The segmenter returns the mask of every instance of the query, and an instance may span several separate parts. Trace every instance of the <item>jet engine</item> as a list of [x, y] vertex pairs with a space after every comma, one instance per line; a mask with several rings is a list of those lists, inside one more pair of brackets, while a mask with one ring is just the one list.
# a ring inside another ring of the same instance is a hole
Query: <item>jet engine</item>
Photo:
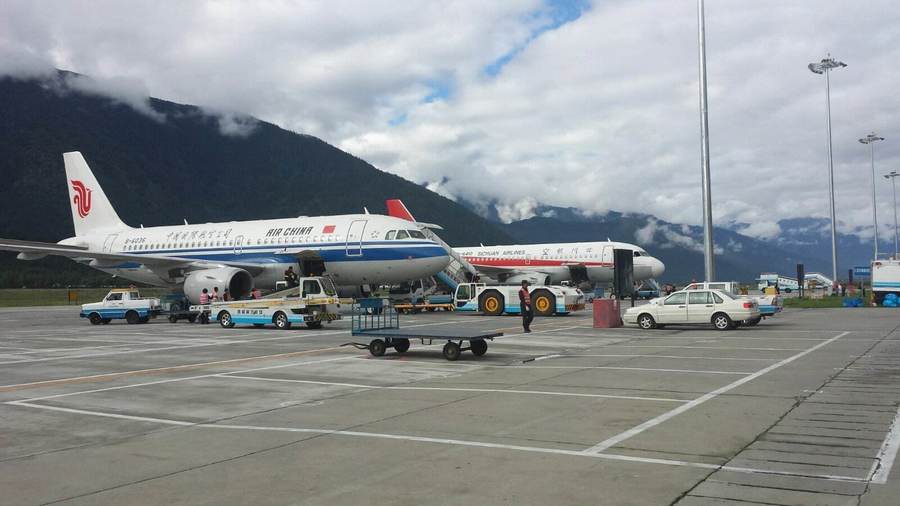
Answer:
[[550, 285], [550, 277], [548, 274], [539, 272], [517, 272], [504, 277], [501, 276], [500, 282], [510, 284], [520, 284], [523, 280], [527, 280], [532, 285]]
[[184, 295], [193, 303], [198, 303], [201, 292], [205, 287], [211, 294], [214, 287], [218, 287], [220, 296], [228, 289], [231, 297], [237, 299], [247, 296], [253, 288], [253, 277], [245, 270], [232, 267], [221, 267], [223, 268], [208, 269], [192, 271], [186, 274], [184, 284]]

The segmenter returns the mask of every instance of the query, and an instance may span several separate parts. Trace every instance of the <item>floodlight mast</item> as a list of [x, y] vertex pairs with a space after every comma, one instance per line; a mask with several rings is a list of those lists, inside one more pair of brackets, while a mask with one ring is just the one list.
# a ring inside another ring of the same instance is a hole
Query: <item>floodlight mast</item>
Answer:
[[894, 228], [894, 235], [895, 249], [894, 258], [895, 260], [900, 259], [898, 256], [898, 227], [897, 208], [896, 185], [896, 179], [900, 174], [896, 171], [892, 171], [888, 174], [884, 175], [884, 179], [890, 179], [892, 183], [893, 204]]
[[872, 176], [872, 203], [873, 219], [874, 241], [874, 255], [873, 259], [877, 260], [878, 256], [879, 239], [878, 234], [877, 212], [876, 197], [876, 177], [874, 155], [875, 142], [884, 140], [884, 138], [879, 136], [873, 131], [864, 138], [859, 139], [860, 143], [869, 145], [870, 149]]
[[837, 283], [837, 242], [835, 209], [834, 186], [832, 145], [831, 122], [830, 99], [830, 70], [835, 68], [846, 67], [845, 63], [834, 60], [829, 54], [826, 58], [817, 63], [810, 63], [807, 68], [815, 74], [825, 74], [826, 92], [826, 120], [829, 187], [829, 201], [831, 224], [832, 262], [832, 277], [833, 283]]
[[699, 72], [701, 131], [702, 198], [703, 212], [704, 236], [704, 267], [705, 281], [710, 282], [715, 281], [715, 269], [714, 248], [712, 232], [711, 189], [710, 172], [707, 85], [705, 39], [704, 0], [698, 0], [698, 20]]

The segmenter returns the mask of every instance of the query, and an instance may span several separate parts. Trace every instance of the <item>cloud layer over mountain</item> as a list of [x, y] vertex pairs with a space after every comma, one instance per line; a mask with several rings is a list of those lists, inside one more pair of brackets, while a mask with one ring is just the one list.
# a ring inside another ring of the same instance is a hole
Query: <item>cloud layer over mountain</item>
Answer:
[[[541, 203], [601, 212], [611, 209], [652, 214], [670, 222], [700, 223], [696, 23], [695, 3], [662, 0], [587, 2], [538, 1], [478, 2], [132, 2], [98, 1], [38, 2], [13, 0], [0, 3], [0, 74], [29, 75], [59, 67], [95, 77], [86, 90], [110, 95], [139, 109], [146, 94], [218, 110], [222, 132], [243, 135], [253, 128], [236, 110], [333, 143], [387, 170], [469, 202], [492, 201], [506, 220], [527, 217]], [[775, 1], [721, 0], [707, 4], [712, 178], [715, 222], [740, 225], [744, 233], [762, 238], [778, 235], [780, 218], [827, 216], [823, 79], [805, 68], [830, 51], [850, 66], [831, 75], [837, 205], [841, 231], [871, 235], [869, 152], [856, 140], [874, 129], [888, 139], [876, 147], [880, 173], [900, 166], [900, 124], [894, 95], [900, 79], [900, 8], [885, 0], [853, 4], [837, 0]], [[892, 231], [889, 185], [878, 178], [879, 216], [885, 235]]]

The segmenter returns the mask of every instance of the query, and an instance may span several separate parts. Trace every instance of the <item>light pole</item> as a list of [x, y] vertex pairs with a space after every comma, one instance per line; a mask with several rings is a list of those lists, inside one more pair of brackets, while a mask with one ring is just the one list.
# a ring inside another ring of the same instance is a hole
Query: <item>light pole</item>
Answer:
[[894, 236], [895, 247], [894, 260], [898, 259], [898, 228], [897, 211], [896, 188], [896, 177], [900, 175], [897, 171], [892, 171], [888, 174], [884, 175], [885, 179], [890, 179], [892, 183], [893, 203], [894, 227], [895, 231]]
[[884, 140], [884, 138], [877, 136], [875, 132], [872, 132], [864, 138], [859, 139], [859, 142], [870, 146], [872, 177], [872, 203], [873, 217], [874, 239], [874, 259], [877, 260], [878, 256], [878, 248], [879, 244], [877, 218], [876, 195], [876, 181], [874, 157], [874, 150], [875, 142]]
[[698, 43], [700, 100], [701, 136], [702, 196], [704, 232], [704, 261], [705, 281], [710, 282], [715, 281], [715, 268], [714, 249], [712, 233], [711, 190], [709, 155], [708, 120], [707, 85], [705, 39], [705, 29], [704, 0], [698, 0]]
[[809, 70], [817, 74], [824, 74], [826, 85], [826, 116], [828, 163], [829, 185], [829, 199], [831, 223], [832, 263], [832, 278], [833, 282], [837, 283], [837, 242], [835, 208], [833, 165], [831, 123], [830, 100], [830, 70], [834, 68], [847, 67], [845, 63], [832, 59], [829, 54], [827, 58], [817, 63], [810, 63], [808, 66]]

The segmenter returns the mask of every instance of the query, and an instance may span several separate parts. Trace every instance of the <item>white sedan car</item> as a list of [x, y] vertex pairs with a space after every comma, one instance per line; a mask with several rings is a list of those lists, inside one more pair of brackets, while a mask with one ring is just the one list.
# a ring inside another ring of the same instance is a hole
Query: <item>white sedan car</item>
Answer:
[[711, 324], [720, 330], [728, 330], [737, 326], [738, 322], [754, 319], [760, 316], [759, 309], [756, 301], [738, 297], [720, 290], [698, 290], [694, 289], [675, 292], [668, 296], [651, 300], [648, 304], [627, 309], [623, 318], [626, 323], [636, 324], [644, 329], [652, 329], [674, 324]]

